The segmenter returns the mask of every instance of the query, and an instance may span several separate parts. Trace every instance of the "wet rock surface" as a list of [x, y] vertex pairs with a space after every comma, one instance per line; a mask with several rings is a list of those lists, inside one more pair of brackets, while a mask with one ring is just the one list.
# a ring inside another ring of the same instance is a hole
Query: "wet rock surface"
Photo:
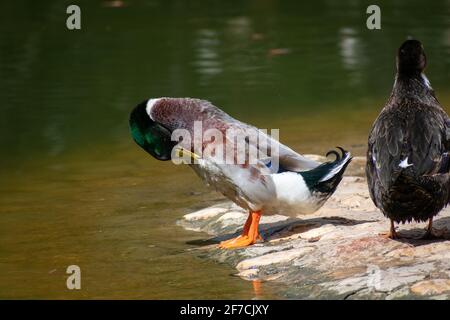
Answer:
[[[425, 232], [426, 223], [399, 224], [397, 230], [403, 238], [398, 240], [391, 240], [380, 234], [389, 229], [389, 222], [372, 203], [363, 174], [364, 159], [357, 159], [348, 170], [353, 176], [345, 177], [335, 193], [319, 211], [312, 215], [306, 215], [295, 218], [279, 215], [261, 217], [260, 231], [265, 241], [246, 248], [230, 250], [219, 249], [216, 243], [238, 235], [247, 217], [247, 212], [227, 201], [184, 216], [178, 223], [184, 228], [210, 234], [211, 238], [191, 243], [197, 245], [192, 251], [205, 258], [233, 265], [236, 269], [237, 275], [247, 280], [272, 281], [285, 284], [281, 298], [339, 299], [450, 299], [450, 232], [446, 231], [443, 239], [430, 241], [419, 239]], [[444, 228], [450, 229], [450, 209], [446, 208], [435, 219], [434, 226], [439, 229]]]

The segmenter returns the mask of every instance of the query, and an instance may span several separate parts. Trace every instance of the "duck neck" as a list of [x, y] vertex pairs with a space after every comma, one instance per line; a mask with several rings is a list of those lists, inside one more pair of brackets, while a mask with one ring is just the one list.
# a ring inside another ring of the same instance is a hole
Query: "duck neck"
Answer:
[[421, 99], [425, 99], [434, 98], [434, 92], [425, 74], [419, 71], [414, 72], [410, 73], [397, 72], [394, 85], [392, 92], [392, 96], [396, 98], [401, 98], [411, 96]]

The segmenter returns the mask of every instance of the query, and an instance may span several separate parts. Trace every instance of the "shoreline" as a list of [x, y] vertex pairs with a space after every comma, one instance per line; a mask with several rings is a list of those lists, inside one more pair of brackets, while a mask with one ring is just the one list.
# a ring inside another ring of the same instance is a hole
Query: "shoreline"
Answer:
[[[281, 293], [284, 298], [324, 299], [328, 298], [345, 299], [448, 299], [450, 295], [450, 233], [447, 231], [445, 240], [418, 240], [425, 232], [426, 223], [411, 223], [397, 225], [397, 229], [404, 238], [399, 240], [391, 240], [379, 234], [388, 230], [390, 222], [374, 205], [370, 199], [364, 174], [365, 157], [355, 157], [336, 191], [319, 211], [313, 214], [290, 218], [282, 215], [266, 216], [261, 217], [260, 231], [265, 241], [246, 248], [231, 250], [217, 249], [217, 243], [238, 234], [247, 216], [245, 211], [228, 201], [185, 215], [178, 223], [183, 228], [209, 234], [211, 238], [198, 242], [198, 247], [190, 250], [204, 258], [228, 264], [235, 268], [239, 277], [246, 280], [269, 281], [288, 285]], [[450, 230], [450, 208], [446, 207], [435, 219], [435, 227]]]

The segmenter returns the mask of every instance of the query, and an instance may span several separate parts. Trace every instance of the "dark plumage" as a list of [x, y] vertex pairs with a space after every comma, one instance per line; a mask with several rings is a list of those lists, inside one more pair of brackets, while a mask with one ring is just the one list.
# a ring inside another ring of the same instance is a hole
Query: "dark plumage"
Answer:
[[394, 222], [426, 221], [430, 220], [427, 237], [432, 235], [432, 219], [449, 201], [450, 182], [449, 175], [450, 122], [448, 116], [437, 100], [428, 80], [423, 73], [426, 66], [426, 57], [421, 43], [416, 40], [408, 40], [399, 48], [397, 58], [397, 72], [393, 89], [390, 97], [385, 106], [373, 125], [368, 141], [368, 146], [366, 171], [371, 198], [384, 215], [391, 219], [391, 228], [390, 237], [396, 237]]

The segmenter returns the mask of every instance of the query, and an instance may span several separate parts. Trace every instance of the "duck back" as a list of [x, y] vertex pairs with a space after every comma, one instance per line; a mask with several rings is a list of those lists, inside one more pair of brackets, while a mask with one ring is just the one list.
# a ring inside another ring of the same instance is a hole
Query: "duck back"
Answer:
[[416, 90], [400, 90], [394, 86], [394, 91], [389, 101], [375, 122], [369, 135], [366, 172], [371, 196], [377, 207], [388, 217], [398, 222], [404, 222], [413, 220], [424, 221], [435, 215], [449, 202], [449, 158], [448, 154], [449, 146], [449, 123], [447, 115], [440, 106], [432, 92], [427, 93], [426, 83], [421, 83]]

